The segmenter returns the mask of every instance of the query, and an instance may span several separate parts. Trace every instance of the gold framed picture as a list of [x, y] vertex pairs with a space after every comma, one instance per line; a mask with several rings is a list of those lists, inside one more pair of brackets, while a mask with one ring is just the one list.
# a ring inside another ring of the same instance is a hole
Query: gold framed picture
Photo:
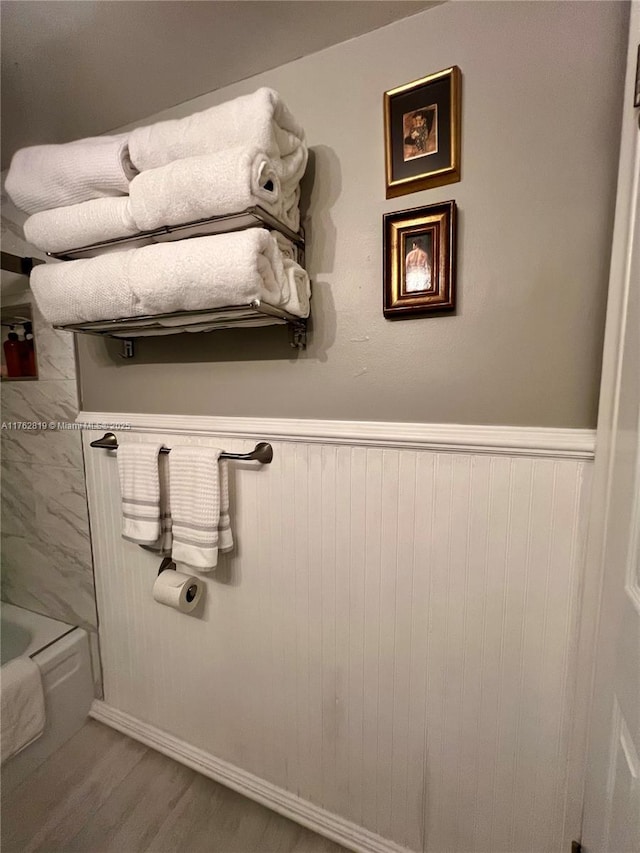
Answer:
[[383, 218], [384, 246], [384, 286], [383, 309], [384, 316], [389, 319], [398, 319], [455, 309], [456, 201], [447, 201], [438, 204], [386, 214]]
[[459, 181], [460, 177], [461, 142], [460, 126], [461, 120], [461, 71], [456, 65], [436, 73], [388, 91], [384, 93], [386, 197], [390, 198]]

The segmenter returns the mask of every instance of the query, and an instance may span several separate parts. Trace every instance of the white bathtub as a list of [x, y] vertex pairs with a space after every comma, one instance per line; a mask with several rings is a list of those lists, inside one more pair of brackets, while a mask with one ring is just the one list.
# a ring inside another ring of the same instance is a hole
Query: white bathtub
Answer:
[[37, 663], [41, 671], [44, 691], [46, 723], [41, 737], [1, 766], [3, 790], [12, 790], [60, 746], [81, 728], [87, 717], [94, 694], [88, 634], [83, 630], [3, 602], [0, 606], [2, 638], [2, 663], [21, 655], [28, 655]]

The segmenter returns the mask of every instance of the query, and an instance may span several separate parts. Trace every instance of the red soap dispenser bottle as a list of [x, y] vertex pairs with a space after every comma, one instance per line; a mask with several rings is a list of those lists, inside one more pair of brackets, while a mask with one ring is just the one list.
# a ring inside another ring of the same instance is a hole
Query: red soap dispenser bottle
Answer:
[[14, 327], [10, 326], [11, 330], [8, 335], [8, 340], [4, 342], [3, 346], [8, 377], [13, 378], [22, 376], [20, 345], [18, 334], [14, 331]]
[[20, 351], [22, 376], [36, 377], [36, 368], [34, 344], [34, 338], [31, 321], [23, 323], [24, 339], [19, 341]]

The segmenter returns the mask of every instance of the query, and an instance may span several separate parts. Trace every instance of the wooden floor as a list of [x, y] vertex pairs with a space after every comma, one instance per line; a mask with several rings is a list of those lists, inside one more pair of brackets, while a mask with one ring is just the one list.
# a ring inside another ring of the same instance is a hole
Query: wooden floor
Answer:
[[2, 853], [65, 853], [72, 851], [87, 853], [202, 853], [329, 853], [346, 853], [342, 847], [331, 842], [127, 737], [94, 721], [89, 721], [80, 732], [15, 790], [2, 798]]

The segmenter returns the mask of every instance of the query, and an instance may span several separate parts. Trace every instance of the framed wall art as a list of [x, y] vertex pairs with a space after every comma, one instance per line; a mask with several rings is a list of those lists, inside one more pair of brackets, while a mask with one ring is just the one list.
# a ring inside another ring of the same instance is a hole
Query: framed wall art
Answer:
[[438, 204], [386, 214], [383, 218], [384, 248], [384, 287], [383, 310], [384, 316], [390, 319], [416, 316], [455, 309], [455, 301], [456, 201], [447, 201]]
[[457, 65], [386, 92], [384, 98], [386, 197], [390, 198], [459, 181], [461, 145], [460, 130], [461, 102], [461, 73]]

